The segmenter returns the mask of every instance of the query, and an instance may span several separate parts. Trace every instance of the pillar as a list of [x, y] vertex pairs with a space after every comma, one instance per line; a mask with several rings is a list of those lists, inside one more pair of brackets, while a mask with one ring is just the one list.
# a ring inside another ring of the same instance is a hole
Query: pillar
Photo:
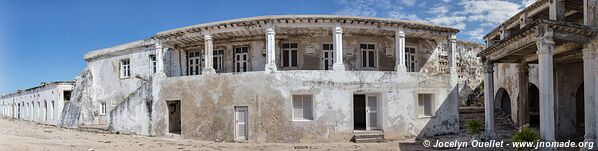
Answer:
[[555, 46], [555, 42], [553, 40], [553, 34], [552, 29], [546, 29], [543, 34], [536, 43], [537, 45], [538, 51], [536, 52], [538, 56], [539, 79], [540, 107], [540, 129], [541, 137], [542, 141], [555, 141], [555, 127], [554, 120], [555, 122], [554, 103], [555, 103], [554, 96], [553, 59], [553, 51]]
[[162, 42], [160, 40], [156, 40], [155, 44], [156, 64], [157, 68], [156, 75], [161, 76], [166, 76], [165, 71], [164, 64], [164, 58], [166, 51], [167, 48], [163, 46]]
[[270, 72], [277, 71], [276, 63], [275, 46], [276, 41], [275, 40], [275, 28], [274, 26], [270, 24], [267, 28], [266, 31], [266, 57], [267, 61], [265, 66], [265, 70], [266, 72]]
[[452, 76], [454, 74], [456, 77], [457, 67], [457, 44], [456, 35], [454, 34], [452, 34], [449, 39], [450, 48], [449, 55], [449, 70]]
[[395, 70], [401, 72], [405, 72], [407, 71], [405, 57], [405, 34], [403, 28], [398, 29], [400, 30], [395, 31], [395, 56], [396, 54], [395, 61]]
[[202, 73], [205, 74], [213, 74], [215, 73], [215, 69], [213, 67], [213, 43], [212, 36], [209, 34], [205, 34], [204, 37], [204, 47], [205, 45], [204, 52], [204, 67]]
[[596, 94], [593, 92], [596, 92], [596, 65], [595, 50], [591, 44], [587, 44], [585, 48], [582, 50], [583, 56], [583, 61], [584, 83], [584, 111], [585, 116], [584, 117], [585, 129], [584, 142], [594, 142], [596, 137], [595, 122], [595, 117], [593, 116], [595, 113], [595, 108]]
[[528, 116], [529, 103], [528, 93], [529, 83], [529, 67], [527, 63], [528, 62], [523, 62], [521, 63], [520, 63], [518, 68], [519, 70], [518, 75], [519, 73], [519, 125], [522, 129], [526, 123], [527, 125], [528, 123], [529, 114]]
[[484, 79], [484, 97], [485, 103], [484, 101], [485, 113], [485, 135], [487, 139], [495, 139], [497, 138], [494, 127], [494, 93], [493, 74], [494, 68], [493, 70], [494, 64], [490, 61], [486, 61], [484, 66], [485, 70]]
[[342, 47], [343, 45], [342, 40], [342, 36], [343, 30], [340, 25], [336, 25], [334, 28], [333, 32], [334, 50], [334, 59], [333, 70], [344, 71], [345, 69], [345, 67], [343, 61], [343, 52]]

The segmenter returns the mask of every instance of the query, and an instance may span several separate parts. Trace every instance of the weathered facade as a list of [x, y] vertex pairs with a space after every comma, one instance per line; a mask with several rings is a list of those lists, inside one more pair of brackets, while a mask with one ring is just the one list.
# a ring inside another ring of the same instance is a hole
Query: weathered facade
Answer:
[[598, 2], [594, 0], [570, 0], [566, 1], [552, 0], [539, 0], [505, 22], [484, 37], [488, 48], [478, 54], [485, 62], [485, 81], [486, 135], [494, 138], [493, 109], [498, 108], [503, 112], [510, 113], [514, 122], [522, 126], [528, 124], [532, 127], [540, 129], [542, 140], [547, 141], [554, 141], [579, 140], [583, 137], [585, 141], [595, 141], [596, 131], [596, 104], [597, 84], [595, 80], [597, 68], [596, 55], [598, 40], [596, 36], [598, 23], [596, 19], [598, 15]]
[[105, 127], [118, 132], [157, 136], [179, 134], [183, 137], [220, 141], [284, 142], [323, 142], [348, 141], [361, 132], [382, 134], [386, 139], [407, 139], [426, 136], [456, 133], [458, 129], [459, 82], [465, 85], [479, 85], [479, 80], [468, 80], [465, 76], [476, 75], [477, 70], [462, 69], [456, 64], [476, 64], [474, 54], [481, 49], [480, 45], [456, 41], [457, 29], [423, 23], [377, 18], [314, 15], [301, 16], [269, 16], [238, 19], [197, 25], [161, 32], [150, 38], [121, 45], [89, 52], [84, 57], [88, 64], [77, 78], [71, 103], [65, 107], [61, 126], [72, 127], [92, 125]]
[[36, 123], [52, 125], [57, 125], [59, 124], [64, 104], [69, 101], [74, 82], [70, 81], [57, 81], [59, 82], [43, 83], [39, 86], [9, 94], [0, 97], [0, 110], [3, 116], [31, 121]]

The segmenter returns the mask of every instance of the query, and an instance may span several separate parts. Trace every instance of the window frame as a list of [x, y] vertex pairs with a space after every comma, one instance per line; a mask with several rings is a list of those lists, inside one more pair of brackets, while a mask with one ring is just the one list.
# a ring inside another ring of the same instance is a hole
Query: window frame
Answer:
[[[252, 48], [248, 45], [236, 45], [238, 46], [233, 46], [233, 71], [234, 73], [238, 73], [249, 72], [250, 70], [250, 48]], [[236, 59], [237, 54], [245, 54], [246, 58], [245, 60], [241, 58], [240, 58], [238, 62]], [[242, 48], [245, 47], [247, 48], [247, 52], [241, 52], [237, 53], [236, 49], [238, 48]], [[245, 70], [242, 70], [242, 68], [237, 67], [237, 63], [241, 62], [239, 63], [245, 63], [243, 67], [244, 67]], [[239, 68], [239, 70], [236, 69]]]
[[[314, 98], [313, 94], [292, 94], [291, 97], [291, 116], [291, 120], [295, 122], [300, 122], [313, 121], [314, 119]], [[301, 111], [302, 111], [301, 115], [301, 119], [297, 118], [295, 118], [295, 101], [299, 101], [294, 99], [295, 97], [296, 96], [301, 96]], [[308, 97], [309, 97], [311, 102], [311, 113], [308, 113], [311, 115], [311, 119], [308, 119], [304, 117], [305, 114], [304, 109], [305, 105], [304, 101], [307, 101], [303, 98]]]
[[218, 49], [213, 51], [213, 59], [212, 57], [213, 63], [213, 67], [216, 72], [220, 72], [224, 71], [224, 49]]
[[[128, 58], [124, 59], [121, 59], [119, 62], [120, 68], [119, 66], [120, 71], [119, 69], [120, 78], [123, 79], [127, 79], [131, 77], [131, 66], [130, 59]], [[125, 63], [126, 61], [126, 65]]]
[[[364, 43], [359, 43], [359, 61], [357, 62], [360, 62], [359, 68], [361, 69], [368, 70], [377, 70], [378, 68], [379, 63], [378, 62], [377, 44], [373, 42], [362, 42]], [[373, 57], [374, 61], [373, 63], [373, 67], [369, 66], [370, 58], [369, 57], [369, 52], [373, 51]], [[373, 45], [374, 47], [374, 49], [369, 49], [369, 45]], [[361, 45], [366, 45], [366, 49], [361, 48]], [[364, 54], [362, 53], [367, 52], [366, 54], [367, 56], [362, 55]], [[364, 60], [364, 56], [366, 61], [367, 62], [362, 61]], [[366, 62], [367, 64], [368, 66], [366, 66]]]
[[[417, 117], [418, 118], [431, 118], [435, 117], [435, 111], [437, 110], [436, 105], [436, 99], [437, 101], [436, 95], [437, 97], [436, 93], [430, 92], [420, 92], [416, 93], [416, 99], [415, 104], [416, 108], [415, 110], [415, 114]], [[428, 108], [432, 111], [430, 111], [430, 115], [426, 115], [425, 105], [425, 101], [424, 104], [423, 110], [424, 108], [423, 114], [420, 114], [419, 111], [419, 107], [420, 95], [430, 95], [430, 105], [432, 105]]]
[[[187, 76], [201, 75], [201, 70], [202, 55], [200, 51], [198, 50], [190, 50], [192, 51], [187, 51], [186, 54]], [[191, 61], [192, 61], [195, 60], [195, 63], [192, 64]], [[193, 57], [191, 57], [191, 54], [194, 53]], [[193, 71], [192, 73], [192, 69], [194, 69]]]
[[[335, 59], [334, 52], [334, 44], [332, 43], [326, 42], [321, 44], [322, 48], [322, 54], [321, 61], [322, 59], [321, 66], [321, 70], [326, 70], [327, 65], [325, 61], [325, 57], [326, 51], [331, 51], [331, 56], [327, 57], [331, 59], [329, 63], [330, 65], [328, 70], [334, 70], [332, 69], [335, 62], [334, 57]], [[329, 50], [324, 48], [325, 45], [329, 45]]]
[[107, 113], [107, 107], [106, 102], [100, 102], [100, 108], [99, 115], [106, 115]]
[[157, 59], [155, 54], [151, 54], [150, 56], [149, 54], [150, 66], [150, 75], [156, 74], [157, 72]]
[[[295, 42], [285, 42], [280, 45], [281, 55], [281, 68], [284, 69], [299, 69], [299, 43]], [[297, 65], [293, 66], [293, 59], [292, 61], [293, 55], [292, 51], [296, 51], [296, 64]], [[288, 51], [289, 53], [288, 58], [285, 58], [284, 55], [285, 51]], [[285, 43], [289, 45], [289, 48], [284, 48]], [[288, 64], [288, 66], [283, 65], [285, 64], [285, 59], [289, 59], [286, 61]], [[293, 43], [294, 44], [296, 45], [296, 48], [292, 48]]]
[[[409, 72], [418, 72], [417, 70], [418, 66], [417, 55], [418, 50], [417, 47], [408, 45], [405, 48], [405, 65], [408, 73]], [[413, 62], [413, 70], [410, 70], [410, 63]], [[408, 49], [413, 49], [414, 51], [414, 53], [407, 52], [410, 50]], [[412, 55], [414, 59], [412, 60], [408, 58]]]

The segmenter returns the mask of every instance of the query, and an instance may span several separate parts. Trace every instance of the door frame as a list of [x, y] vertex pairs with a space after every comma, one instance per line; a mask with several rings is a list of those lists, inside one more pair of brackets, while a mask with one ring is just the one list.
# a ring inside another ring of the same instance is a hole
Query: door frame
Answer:
[[[366, 130], [376, 130], [380, 129], [379, 126], [379, 120], [380, 118], [379, 113], [378, 111], [380, 107], [379, 106], [379, 96], [377, 95], [367, 95], [366, 93], [365, 97], [366, 119]], [[376, 105], [375, 109], [376, 109], [374, 113], [376, 113], [376, 117], [375, 117], [377, 121], [376, 123], [376, 127], [371, 126], [370, 124], [370, 120], [372, 119], [370, 116], [371, 110], [369, 106], [369, 97], [373, 97], [372, 96], [376, 98]]]
[[[366, 101], [365, 99], [366, 105], [367, 108], [367, 97], [370, 96], [376, 96], [377, 107], [375, 108], [377, 109], [376, 113], [377, 122], [377, 126], [372, 129], [369, 125], [369, 117], [367, 109], [366, 110], [366, 131], [375, 130], [383, 130], [384, 117], [383, 110], [384, 106], [383, 95], [382, 93], [378, 93], [374, 92], [370, 93], [362, 92], [358, 92], [360, 93], [353, 93], [351, 96], [351, 107], [352, 117], [351, 119], [352, 123], [355, 123], [355, 112], [354, 108], [355, 104], [354, 96], [357, 95], [365, 95]], [[355, 127], [353, 127], [353, 130], [355, 130]]]
[[[234, 109], [234, 116], [233, 120], [234, 126], [234, 135], [235, 135], [234, 139], [237, 140], [242, 140], [240, 141], [248, 140], [249, 136], [249, 124], [248, 126], [249, 115], [248, 111], [249, 111], [247, 106], [235, 106]], [[239, 111], [243, 111], [245, 112], [244, 116], [245, 120], [244, 125], [245, 131], [244, 138], [240, 138], [242, 137], [238, 135], [238, 119], [237, 112]]]

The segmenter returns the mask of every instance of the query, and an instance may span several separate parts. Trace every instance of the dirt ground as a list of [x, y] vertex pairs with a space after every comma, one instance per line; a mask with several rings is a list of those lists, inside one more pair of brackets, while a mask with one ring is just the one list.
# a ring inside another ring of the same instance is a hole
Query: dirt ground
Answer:
[[87, 132], [61, 128], [51, 126], [36, 124], [24, 121], [2, 118], [0, 118], [0, 151], [44, 151], [48, 150], [69, 151], [85, 151], [90, 150], [103, 151], [107, 150], [132, 151], [175, 151], [179, 150], [183, 151], [192, 150], [291, 150], [426, 150], [420, 144], [412, 143], [400, 143], [396, 142], [359, 144], [353, 143], [328, 143], [306, 144], [263, 143], [220, 143], [188, 139], [177, 139], [161, 137], [151, 137], [132, 135], [107, 134]]

